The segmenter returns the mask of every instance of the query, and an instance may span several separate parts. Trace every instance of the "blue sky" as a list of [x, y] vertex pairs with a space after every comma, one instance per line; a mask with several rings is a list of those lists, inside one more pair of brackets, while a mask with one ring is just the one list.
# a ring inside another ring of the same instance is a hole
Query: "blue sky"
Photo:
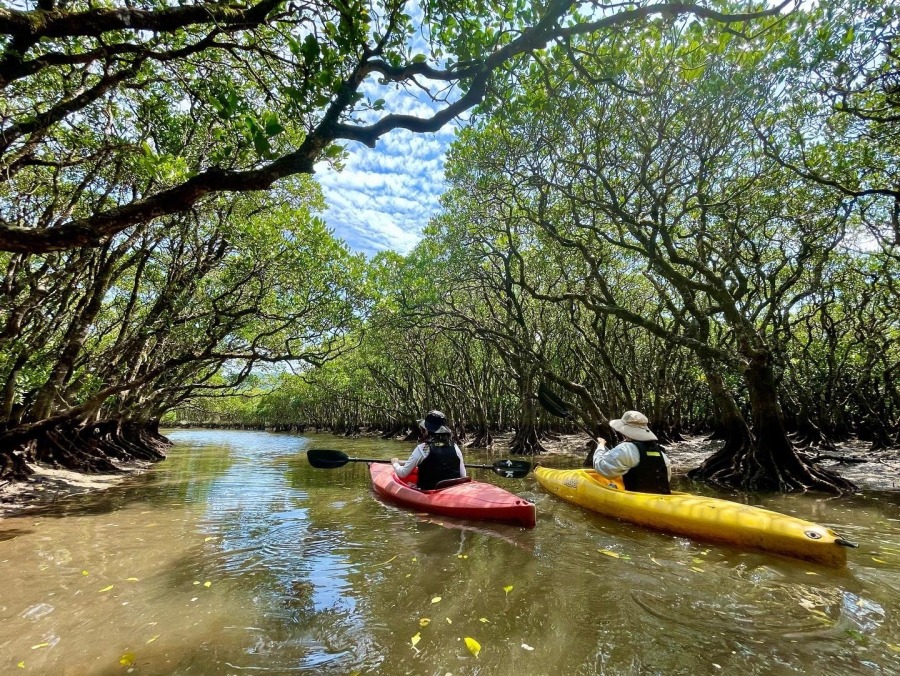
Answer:
[[444, 190], [443, 164], [445, 152], [454, 135], [453, 126], [448, 126], [434, 134], [414, 134], [405, 130], [398, 130], [383, 136], [374, 149], [354, 142], [346, 147], [349, 154], [342, 171], [338, 172], [323, 164], [316, 167], [316, 178], [322, 187], [328, 207], [324, 217], [330, 228], [354, 250], [370, 255], [388, 249], [406, 253], [418, 242], [422, 229], [439, 207], [438, 199]]

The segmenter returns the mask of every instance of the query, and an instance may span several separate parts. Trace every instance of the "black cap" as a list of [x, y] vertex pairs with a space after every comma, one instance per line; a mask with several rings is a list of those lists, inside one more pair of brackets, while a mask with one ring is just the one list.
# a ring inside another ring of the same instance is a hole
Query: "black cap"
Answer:
[[428, 412], [428, 413], [423, 420], [418, 421], [419, 425], [425, 429], [430, 433], [434, 434], [447, 423], [446, 416], [441, 411], [433, 410]]

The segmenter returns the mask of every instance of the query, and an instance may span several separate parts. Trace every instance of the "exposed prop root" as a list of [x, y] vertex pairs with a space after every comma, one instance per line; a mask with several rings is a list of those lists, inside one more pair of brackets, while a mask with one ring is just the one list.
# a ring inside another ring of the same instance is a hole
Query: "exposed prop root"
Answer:
[[68, 424], [45, 428], [19, 441], [11, 447], [0, 448], [0, 479], [23, 480], [33, 473], [27, 462], [44, 464], [54, 468], [62, 468], [85, 473], [119, 473], [123, 471], [115, 462], [155, 462], [166, 458], [165, 450], [172, 444], [158, 433], [155, 425], [149, 426], [130, 421], [108, 420], [87, 424]]
[[538, 433], [536, 429], [533, 425], [528, 425], [521, 428], [517, 428], [513, 438], [510, 443], [510, 453], [516, 455], [536, 455], [544, 453], [546, 450], [542, 444]]
[[480, 448], [489, 449], [493, 447], [494, 439], [489, 430], [480, 430], [474, 434], [472, 438], [465, 444], [467, 448]]
[[765, 448], [749, 439], [727, 441], [725, 446], [708, 458], [701, 466], [690, 471], [687, 475], [693, 479], [705, 481], [722, 487], [753, 491], [769, 491], [788, 492], [812, 490], [838, 494], [856, 490], [856, 485], [835, 473], [821, 467], [799, 454], [791, 447], [782, 448], [777, 462], [771, 449]]

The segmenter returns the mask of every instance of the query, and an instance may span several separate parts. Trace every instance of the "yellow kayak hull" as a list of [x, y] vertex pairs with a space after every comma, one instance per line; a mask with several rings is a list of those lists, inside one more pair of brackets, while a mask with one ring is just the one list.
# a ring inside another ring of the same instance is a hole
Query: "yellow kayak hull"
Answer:
[[652, 528], [701, 540], [723, 542], [743, 547], [763, 550], [834, 566], [846, 565], [846, 547], [838, 542], [841, 538], [837, 533], [821, 525], [760, 508], [724, 500], [683, 493], [662, 495], [624, 491], [592, 470], [562, 470], [540, 467], [534, 471], [538, 482], [548, 491], [567, 501], [598, 513]]

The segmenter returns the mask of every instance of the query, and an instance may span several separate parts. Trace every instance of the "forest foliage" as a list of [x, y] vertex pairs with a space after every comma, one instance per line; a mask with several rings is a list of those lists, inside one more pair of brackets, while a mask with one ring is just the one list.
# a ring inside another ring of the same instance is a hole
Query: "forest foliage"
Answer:
[[[611, 439], [608, 421], [628, 409], [644, 410], [663, 439], [710, 432], [724, 442], [694, 477], [754, 489], [849, 489], [848, 483], [817, 465], [810, 453], [854, 436], [879, 448], [900, 445], [900, 49], [897, 8], [868, 0], [844, 0], [773, 8], [704, 4], [498, 3], [491, 7], [462, 1], [286, 4], [264, 0], [256, 5], [138, 3], [126, 6], [41, 2], [35, 9], [0, 9], [2, 111], [0, 259], [6, 270], [0, 308], [0, 379], [3, 406], [0, 475], [23, 475], [27, 459], [104, 471], [117, 459], [161, 457], [158, 421], [180, 422], [406, 433], [429, 407], [447, 411], [461, 439], [488, 447], [497, 431], [514, 429], [513, 452], [540, 453], [544, 435], [565, 425], [541, 410], [533, 394], [543, 382], [570, 401], [579, 423]], [[339, 165], [347, 140], [373, 145], [392, 128], [431, 131], [475, 106], [448, 155], [443, 205], [411, 253], [384, 252], [366, 261], [333, 237], [322, 222], [323, 199], [310, 173], [318, 160]], [[378, 87], [428, 91], [435, 114], [421, 119], [386, 109]]]

